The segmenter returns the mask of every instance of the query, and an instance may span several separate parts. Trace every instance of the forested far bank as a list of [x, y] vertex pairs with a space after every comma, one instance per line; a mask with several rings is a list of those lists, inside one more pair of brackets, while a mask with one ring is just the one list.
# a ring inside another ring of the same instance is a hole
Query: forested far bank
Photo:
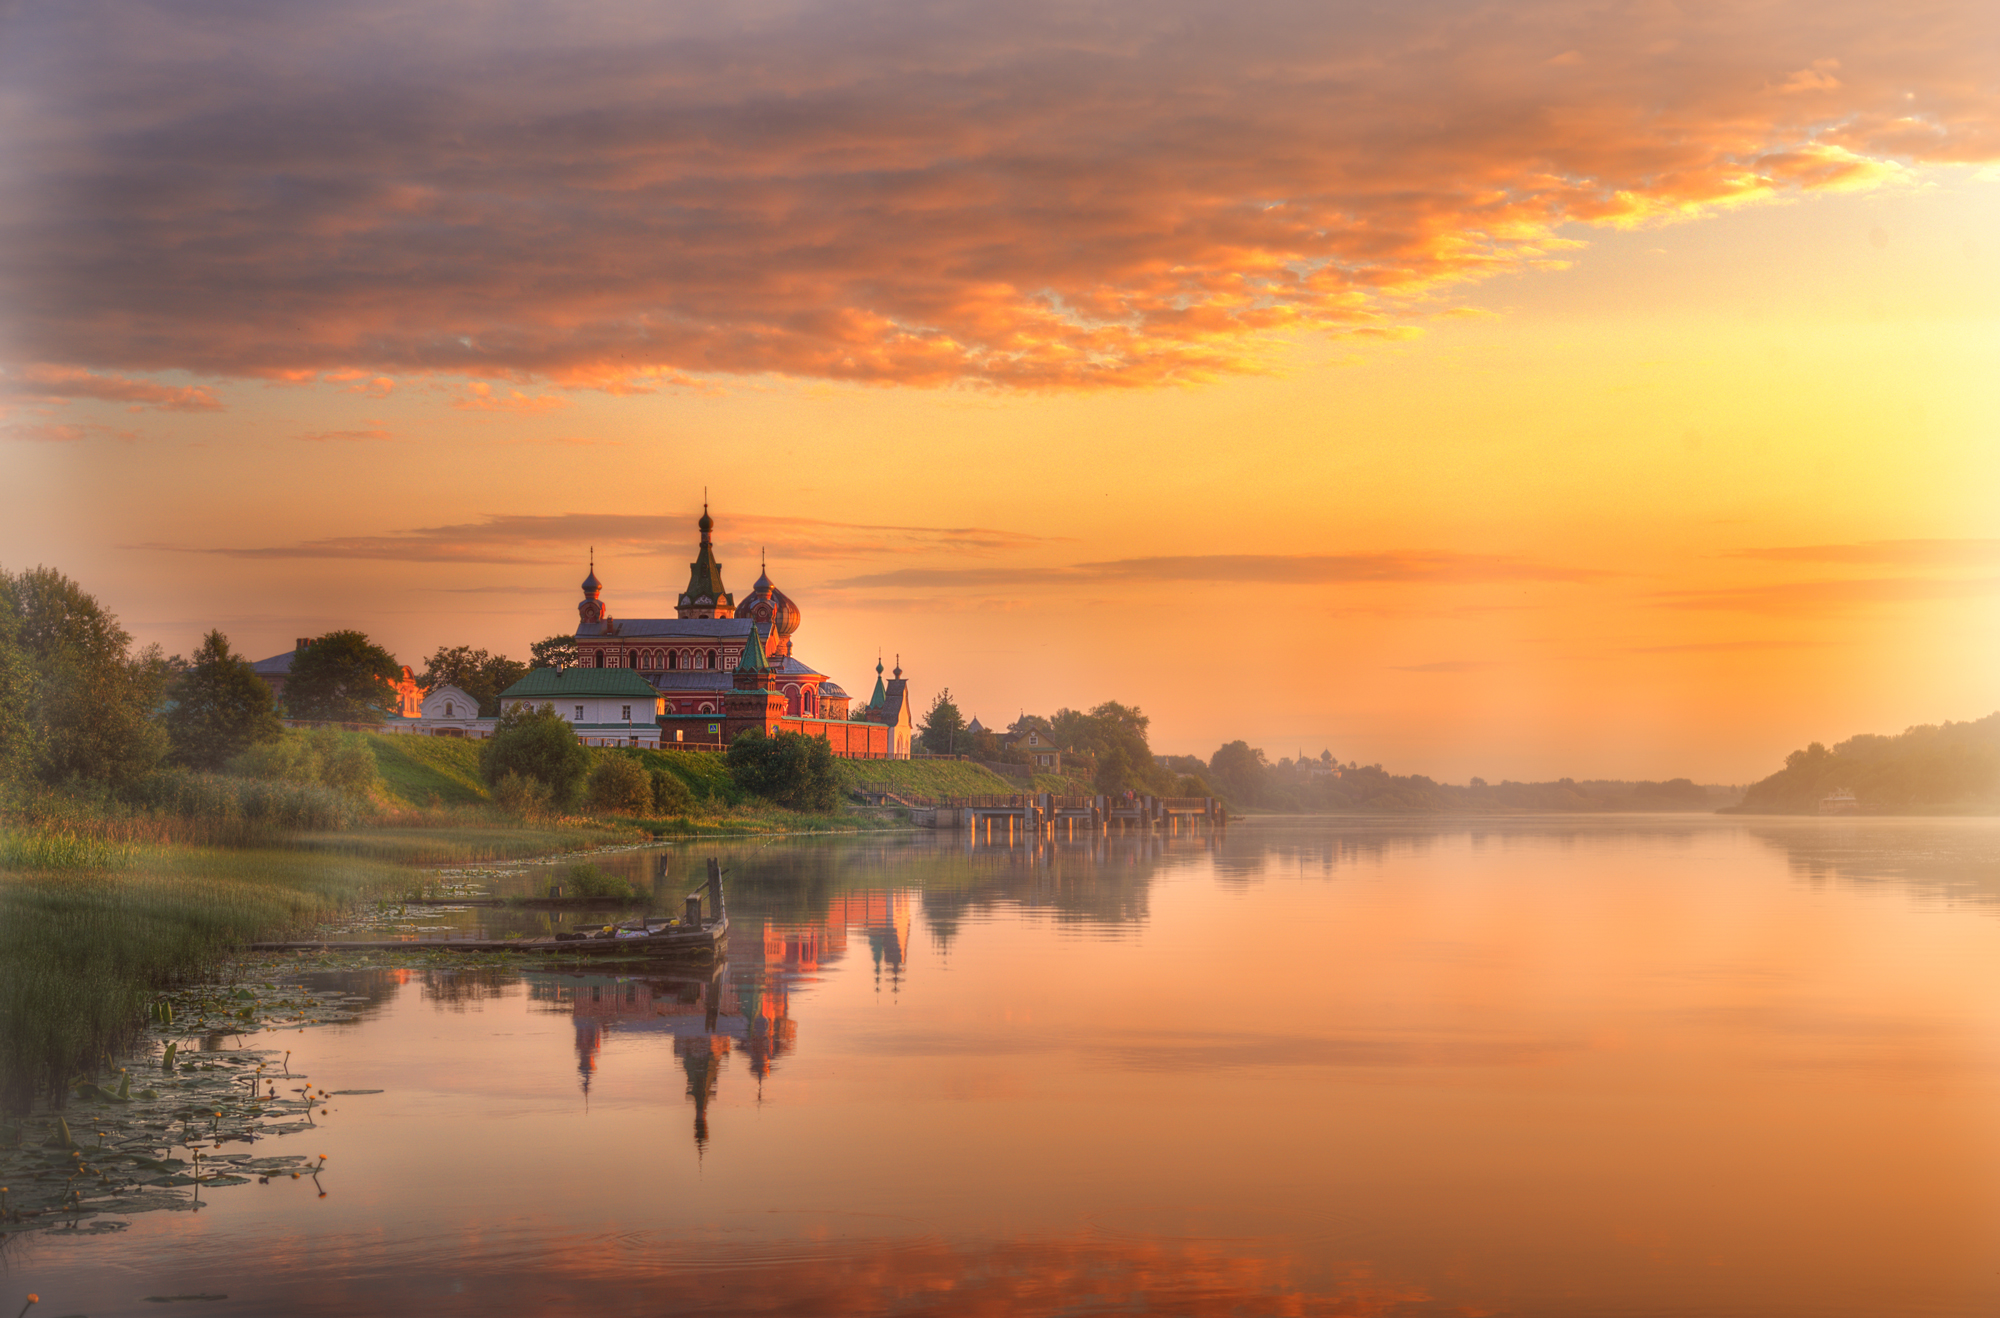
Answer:
[[1737, 810], [1742, 813], [1786, 813], [1851, 812], [1869, 814], [1944, 813], [1990, 814], [2000, 812], [2000, 712], [1976, 720], [1910, 727], [1898, 735], [1860, 734], [1828, 747], [1816, 741], [1787, 755], [1783, 768], [1750, 786]]

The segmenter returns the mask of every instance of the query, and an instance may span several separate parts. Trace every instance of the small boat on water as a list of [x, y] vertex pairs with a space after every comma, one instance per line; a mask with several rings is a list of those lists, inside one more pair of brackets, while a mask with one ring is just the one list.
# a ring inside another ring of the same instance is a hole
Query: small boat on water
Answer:
[[609, 924], [593, 929], [569, 931], [538, 938], [472, 939], [311, 940], [251, 943], [250, 951], [401, 951], [522, 952], [566, 955], [638, 955], [693, 960], [717, 959], [726, 951], [728, 924], [717, 859], [709, 858], [707, 883], [686, 895], [684, 913], [678, 918], [653, 916]]

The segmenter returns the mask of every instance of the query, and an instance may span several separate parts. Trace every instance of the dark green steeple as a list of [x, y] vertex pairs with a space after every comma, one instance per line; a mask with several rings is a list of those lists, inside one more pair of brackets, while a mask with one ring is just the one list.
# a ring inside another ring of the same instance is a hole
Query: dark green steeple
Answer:
[[690, 580], [686, 591], [678, 600], [677, 615], [682, 618], [731, 617], [734, 613], [733, 600], [724, 587], [719, 564], [714, 557], [711, 538], [714, 523], [705, 501], [703, 514], [699, 521], [700, 539], [698, 557], [690, 566]]

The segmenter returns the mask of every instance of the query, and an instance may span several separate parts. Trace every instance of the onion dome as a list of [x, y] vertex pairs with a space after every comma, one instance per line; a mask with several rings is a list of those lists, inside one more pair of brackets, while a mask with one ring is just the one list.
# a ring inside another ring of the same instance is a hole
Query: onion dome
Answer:
[[594, 594], [602, 590], [602, 583], [596, 576], [593, 569], [581, 584], [581, 589], [587, 594]]
[[789, 639], [798, 629], [802, 615], [796, 603], [774, 585], [766, 569], [758, 578], [751, 592], [737, 611], [738, 616], [752, 618], [760, 628], [774, 631], [781, 639]]

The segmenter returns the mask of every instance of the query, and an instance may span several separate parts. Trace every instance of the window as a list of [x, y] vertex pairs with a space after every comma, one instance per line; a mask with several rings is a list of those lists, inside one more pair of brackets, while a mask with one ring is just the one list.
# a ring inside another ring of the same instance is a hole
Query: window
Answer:
[[574, 722], [582, 723], [584, 716], [584, 706], [580, 704], [574, 706]]
[[632, 707], [628, 704], [621, 707], [622, 710], [621, 717], [624, 721], [630, 721], [632, 717]]
[[670, 670], [679, 668], [677, 653], [671, 651], [667, 653], [666, 666]]
[[455, 717], [454, 703], [448, 700], [445, 705], [445, 717], [450, 718]]
[[707, 667], [712, 670], [717, 667], [717, 656], [714, 650], [707, 651]]
[[678, 742], [684, 741], [684, 729], [675, 729], [675, 740]]
[[601, 649], [594, 651], [595, 657], [595, 667], [601, 668], [605, 667], [605, 652]]

